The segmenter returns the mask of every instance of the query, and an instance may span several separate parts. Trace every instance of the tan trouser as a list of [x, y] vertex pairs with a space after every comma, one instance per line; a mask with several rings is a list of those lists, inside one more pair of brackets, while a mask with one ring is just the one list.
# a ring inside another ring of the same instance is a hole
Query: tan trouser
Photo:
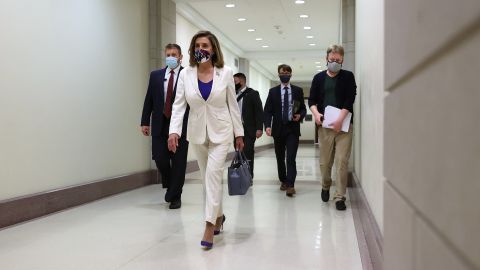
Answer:
[[222, 179], [227, 155], [231, 144], [215, 144], [208, 140], [203, 144], [192, 144], [192, 149], [196, 152], [197, 159], [204, 185], [205, 211], [205, 221], [215, 224], [217, 218], [223, 215], [222, 203], [223, 199], [223, 190]]
[[345, 200], [346, 189], [348, 177], [348, 163], [351, 151], [353, 134], [353, 127], [351, 124], [348, 133], [343, 132], [337, 133], [332, 129], [319, 127], [318, 132], [319, 136], [320, 162], [320, 169], [322, 176], [322, 188], [328, 191], [332, 183], [331, 172], [334, 161], [336, 165], [336, 191], [334, 197], [334, 201]]

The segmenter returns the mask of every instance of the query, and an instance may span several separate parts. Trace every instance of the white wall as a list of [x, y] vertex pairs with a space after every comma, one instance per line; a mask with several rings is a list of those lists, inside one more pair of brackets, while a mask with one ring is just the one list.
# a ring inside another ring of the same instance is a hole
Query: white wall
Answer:
[[[249, 72], [249, 87], [250, 87], [258, 91], [262, 102], [262, 106], [265, 107], [265, 102], [267, 98], [270, 87], [270, 80], [258, 70], [251, 66], [250, 65]], [[268, 144], [273, 144], [273, 138], [267, 136], [265, 132], [264, 132], [261, 138], [256, 140], [255, 146], [267, 145]]]
[[478, 198], [480, 190], [480, 149], [479, 136], [480, 94], [478, 80], [480, 68], [480, 0], [439, 1], [407, 1], [385, 0], [385, 15], [385, 87], [389, 93], [385, 100], [385, 215], [384, 247], [385, 269], [440, 270], [467, 270], [480, 269], [480, 212], [478, 208]]
[[0, 4], [0, 34], [1, 38], [0, 57], [0, 200], [83, 183], [104, 178], [148, 170], [150, 153], [149, 140], [140, 135], [139, 124], [148, 75], [148, 1], [110, 0], [63, 1], [3, 0]]
[[[357, 161], [354, 168], [356, 172], [379, 227], [383, 232], [383, 187], [384, 183], [383, 170], [383, 129], [384, 99], [384, 33], [384, 21], [383, 0], [357, 0], [356, 5], [356, 46], [355, 53], [356, 57], [355, 74], [358, 94], [356, 101], [356, 109], [361, 108], [356, 111], [355, 120], [356, 135], [360, 138], [360, 143], [355, 145], [355, 152], [360, 151], [360, 168]], [[358, 129], [361, 124], [361, 130]]]
[[182, 65], [185, 67], [189, 65], [189, 56], [188, 51], [190, 43], [192, 38], [200, 29], [196, 26], [184, 18], [184, 17], [177, 13], [176, 16], [176, 42], [182, 49], [184, 59]]

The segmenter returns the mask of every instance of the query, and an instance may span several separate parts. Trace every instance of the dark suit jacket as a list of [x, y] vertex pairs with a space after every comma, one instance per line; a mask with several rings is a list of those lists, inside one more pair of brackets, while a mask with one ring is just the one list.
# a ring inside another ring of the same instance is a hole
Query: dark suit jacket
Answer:
[[[355, 100], [356, 92], [356, 88], [357, 88], [354, 76], [352, 72], [342, 69], [337, 76], [337, 81], [335, 90], [336, 102], [336, 107], [340, 109], [346, 109], [352, 113], [352, 123], [353, 121], [353, 105]], [[313, 105], [317, 105], [317, 110], [322, 114], [324, 114], [324, 103], [325, 91], [324, 87], [325, 81], [325, 77], [329, 75], [327, 75], [326, 70], [315, 75], [313, 79], [310, 91], [310, 95], [308, 100], [309, 108]]]
[[263, 111], [262, 102], [259, 95], [258, 91], [251, 88], [247, 88], [243, 97], [242, 110], [242, 118], [245, 135], [252, 137], [256, 137], [256, 130], [263, 130]]
[[[265, 127], [266, 128], [272, 127], [272, 136], [275, 137], [280, 135], [283, 124], [282, 121], [282, 111], [281, 90], [280, 85], [270, 89], [265, 105], [264, 111]], [[292, 128], [295, 135], [300, 136], [300, 123], [304, 118], [306, 114], [306, 108], [304, 98], [303, 89], [294, 85], [291, 85], [292, 95], [292, 100], [300, 101], [300, 107], [298, 112], [296, 113], [301, 115], [300, 121], [296, 122], [289, 122], [289, 126]]]
[[[150, 119], [151, 121], [151, 136], [158, 136], [168, 134], [168, 130], [164, 131], [162, 130], [163, 124], [165, 118], [163, 113], [165, 105], [164, 98], [164, 84], [166, 68], [162, 68], [164, 69], [152, 71], [150, 75], [149, 83], [148, 88], [145, 99], [144, 104], [141, 121], [141, 126], [150, 126]], [[189, 108], [188, 106], [184, 116], [183, 123], [182, 137], [186, 137]], [[177, 85], [175, 84], [173, 93], [172, 98], [172, 105], [175, 98]], [[178, 76], [184, 67], [180, 67], [180, 71], [177, 75], [177, 79], [176, 83], [178, 82]]]

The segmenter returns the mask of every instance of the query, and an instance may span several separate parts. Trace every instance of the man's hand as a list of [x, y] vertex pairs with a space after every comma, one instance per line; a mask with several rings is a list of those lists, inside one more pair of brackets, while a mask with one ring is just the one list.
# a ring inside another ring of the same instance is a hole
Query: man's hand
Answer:
[[168, 148], [171, 152], [175, 153], [178, 146], [178, 140], [180, 136], [178, 134], [174, 133], [173, 133], [169, 135], [168, 142]]
[[243, 151], [244, 145], [243, 136], [240, 136], [235, 138], [235, 149], [238, 151]]
[[261, 137], [263, 133], [263, 131], [261, 130], [257, 130], [256, 133], [256, 137], [257, 139]]
[[150, 127], [148, 126], [141, 126], [141, 131], [144, 136], [149, 136], [150, 134]]
[[337, 120], [329, 124], [329, 126], [333, 128], [333, 130], [337, 132], [338, 133], [340, 132], [342, 127], [343, 121], [341, 121], [337, 119]]
[[266, 128], [266, 132], [267, 136], [272, 136], [271, 133], [271, 128]]
[[322, 120], [323, 116], [322, 114], [318, 113], [319, 114], [314, 114], [315, 119], [315, 123], [319, 126], [321, 126], [323, 122]]
[[294, 122], [298, 122], [300, 120], [301, 116], [300, 114], [294, 114], [292, 118], [292, 119]]

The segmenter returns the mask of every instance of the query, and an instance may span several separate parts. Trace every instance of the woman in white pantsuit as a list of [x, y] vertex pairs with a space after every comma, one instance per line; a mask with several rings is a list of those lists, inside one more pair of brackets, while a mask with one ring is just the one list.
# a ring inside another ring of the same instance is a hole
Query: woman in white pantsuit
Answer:
[[190, 66], [184, 69], [179, 76], [175, 101], [173, 105], [169, 133], [168, 148], [175, 153], [182, 130], [183, 116], [188, 105], [190, 109], [187, 130], [187, 139], [196, 154], [204, 183], [205, 197], [205, 219], [206, 223], [205, 230], [201, 245], [206, 248], [212, 248], [214, 234], [218, 234], [225, 219], [222, 207], [223, 188], [222, 181], [224, 166], [229, 148], [234, 135], [237, 150], [243, 150], [243, 137], [244, 133], [236, 97], [232, 70], [224, 65], [223, 56], [217, 38], [211, 33], [207, 31], [200, 31], [192, 39], [189, 49], [190, 58], [189, 62]]

